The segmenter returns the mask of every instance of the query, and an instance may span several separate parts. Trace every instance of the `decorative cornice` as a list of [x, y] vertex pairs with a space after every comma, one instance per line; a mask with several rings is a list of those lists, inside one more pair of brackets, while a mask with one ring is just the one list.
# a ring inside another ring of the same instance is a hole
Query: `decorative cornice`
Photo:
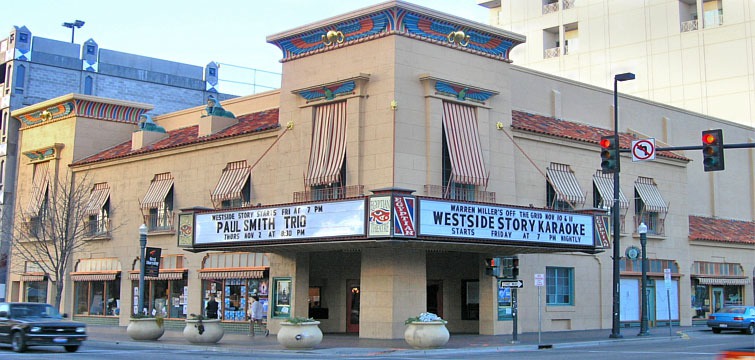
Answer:
[[23, 129], [29, 127], [73, 117], [85, 117], [103, 120], [133, 123], [138, 123], [140, 116], [153, 108], [151, 105], [110, 99], [78, 94], [69, 94], [32, 105], [12, 112], [12, 116], [20, 121]]
[[389, 35], [401, 35], [432, 43], [487, 56], [509, 62], [508, 56], [511, 48], [525, 41], [524, 36], [508, 32], [419, 6], [398, 1], [395, 1], [356, 11], [312, 25], [305, 26], [296, 30], [269, 36], [266, 41], [279, 47], [283, 53], [283, 61], [288, 61], [296, 58], [362, 42]]
[[60, 150], [65, 146], [61, 143], [54, 143], [56, 144], [46, 147], [25, 152], [22, 153], [30, 159], [30, 163], [34, 163], [46, 161], [59, 158], [59, 154]]
[[362, 84], [369, 80], [369, 75], [365, 74], [360, 74], [360, 75], [338, 81], [309, 87], [301, 89], [293, 90], [292, 93], [300, 96], [305, 99], [307, 103], [324, 100], [327, 101], [332, 100], [339, 96], [353, 95], [361, 92]]
[[428, 83], [429, 87], [426, 87], [427, 91], [434, 91], [436, 95], [450, 96], [459, 101], [473, 101], [484, 105], [489, 98], [500, 93], [496, 91], [485, 89], [443, 79], [437, 78], [427, 75], [420, 76], [420, 81]]

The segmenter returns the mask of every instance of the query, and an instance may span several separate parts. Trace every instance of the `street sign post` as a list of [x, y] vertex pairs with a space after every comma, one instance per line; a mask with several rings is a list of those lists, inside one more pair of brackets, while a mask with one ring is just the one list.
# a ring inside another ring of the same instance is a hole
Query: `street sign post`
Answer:
[[632, 141], [632, 146], [631, 150], [632, 154], [632, 160], [635, 161], [655, 160], [655, 139], [651, 138], [652, 139], [646, 139], [636, 140]]
[[544, 285], [545, 287], [545, 274], [539, 273], [541, 274], [534, 274], [534, 283], [538, 290], [538, 345], [542, 344], [541, 343], [542, 322], [541, 301], [541, 290]]
[[523, 281], [521, 280], [508, 281], [506, 280], [500, 280], [499, 283], [499, 287], [504, 288], [523, 288]]
[[667, 294], [668, 317], [669, 331], [669, 335], [671, 338], [673, 332], [672, 327], [671, 306], [670, 291], [672, 283], [671, 280], [671, 269], [665, 267], [664, 272], [664, 283], [666, 288]]

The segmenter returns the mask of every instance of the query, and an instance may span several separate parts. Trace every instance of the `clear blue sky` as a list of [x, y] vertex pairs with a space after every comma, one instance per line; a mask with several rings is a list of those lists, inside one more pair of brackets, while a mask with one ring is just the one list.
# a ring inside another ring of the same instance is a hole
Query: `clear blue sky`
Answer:
[[[281, 50], [265, 41], [266, 36], [358, 9], [385, 2], [384, 0], [220, 0], [214, 1], [136, 0], [122, 1], [42, 0], [23, 0], [3, 3], [0, 19], [0, 38], [5, 38], [13, 26], [27, 26], [33, 35], [70, 42], [71, 30], [62, 26], [62, 22], [72, 22], [77, 19], [85, 21], [85, 25], [75, 31], [75, 43], [80, 44], [91, 38], [102, 48], [202, 66], [212, 61], [280, 73]], [[477, 0], [408, 0], [408, 2], [487, 24], [488, 10], [476, 4]], [[221, 65], [221, 79], [225, 76]]]

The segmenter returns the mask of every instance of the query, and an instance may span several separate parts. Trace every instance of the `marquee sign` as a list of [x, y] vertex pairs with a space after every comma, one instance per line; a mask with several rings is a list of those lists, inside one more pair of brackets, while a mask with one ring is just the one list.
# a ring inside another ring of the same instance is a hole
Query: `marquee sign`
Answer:
[[196, 214], [194, 245], [277, 240], [285, 240], [340, 237], [345, 236], [366, 236], [366, 208], [364, 199], [336, 202], [312, 203], [274, 207], [243, 209], [235, 211], [201, 214]]
[[594, 229], [592, 216], [569, 213], [563, 213], [530, 209], [514, 208], [422, 199], [419, 209], [419, 235], [428, 236], [440, 236], [444, 237], [485, 239], [542, 243], [562, 245], [587, 246], [594, 246]]

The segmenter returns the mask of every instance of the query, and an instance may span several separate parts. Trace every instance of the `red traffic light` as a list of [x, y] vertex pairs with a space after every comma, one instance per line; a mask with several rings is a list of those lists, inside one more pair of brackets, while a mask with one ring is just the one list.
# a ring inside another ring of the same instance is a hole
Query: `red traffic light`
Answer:
[[611, 137], [603, 137], [600, 141], [600, 145], [602, 148], [607, 149], [613, 147], [613, 138]]
[[703, 144], [705, 144], [712, 145], [718, 143], [718, 137], [716, 136], [712, 133], [704, 132], [702, 138]]

